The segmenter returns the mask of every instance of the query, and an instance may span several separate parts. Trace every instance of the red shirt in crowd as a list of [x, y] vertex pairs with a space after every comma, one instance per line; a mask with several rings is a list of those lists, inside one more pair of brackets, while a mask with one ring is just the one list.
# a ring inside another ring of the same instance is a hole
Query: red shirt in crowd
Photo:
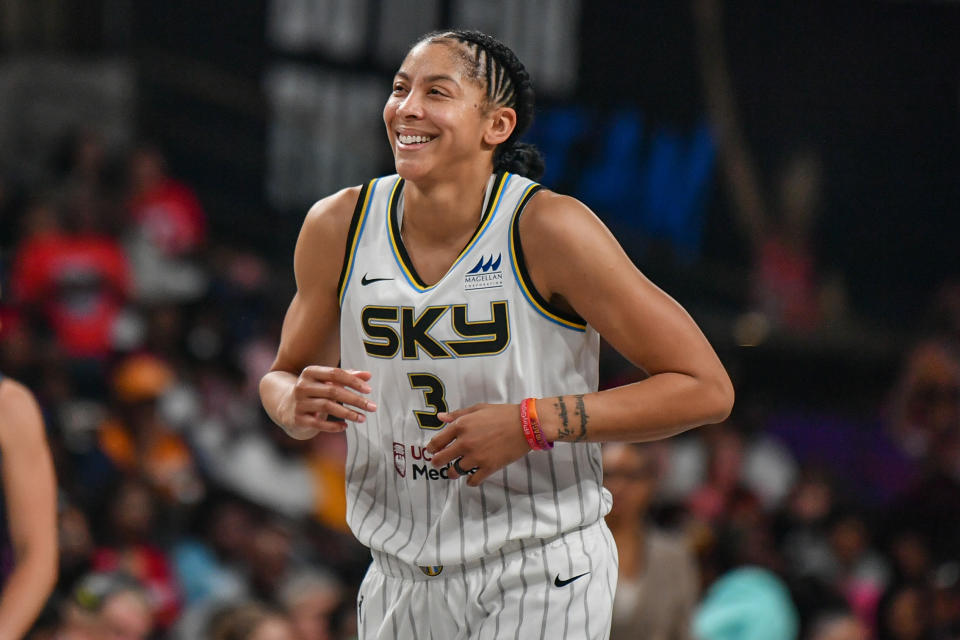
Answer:
[[187, 186], [175, 180], [168, 178], [131, 200], [129, 206], [136, 224], [152, 243], [168, 256], [173, 256], [194, 252], [202, 246], [206, 238], [206, 221], [204, 212], [194, 192]]
[[123, 548], [100, 547], [94, 553], [91, 566], [94, 571], [124, 571], [140, 581], [146, 588], [156, 623], [163, 628], [167, 628], [177, 620], [180, 612], [179, 591], [166, 553], [158, 547], [148, 544], [137, 544]]
[[14, 294], [21, 303], [41, 310], [67, 354], [72, 357], [105, 357], [110, 352], [112, 325], [130, 293], [131, 275], [126, 257], [119, 243], [108, 236], [92, 233], [74, 235], [50, 233], [32, 237], [19, 250], [14, 261], [11, 284]]

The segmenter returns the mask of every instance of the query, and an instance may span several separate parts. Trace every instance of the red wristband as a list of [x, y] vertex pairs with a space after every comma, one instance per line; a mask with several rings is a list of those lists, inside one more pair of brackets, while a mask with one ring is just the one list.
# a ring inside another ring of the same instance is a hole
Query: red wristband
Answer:
[[537, 413], [535, 398], [526, 398], [521, 404], [521, 423], [528, 443], [533, 450], [547, 450], [551, 449], [555, 446], [545, 438]]
[[520, 412], [521, 426], [526, 440], [531, 449], [534, 450], [538, 449], [538, 444], [534, 435], [533, 432], [529, 415], [528, 404], [526, 400], [525, 400], [520, 403]]

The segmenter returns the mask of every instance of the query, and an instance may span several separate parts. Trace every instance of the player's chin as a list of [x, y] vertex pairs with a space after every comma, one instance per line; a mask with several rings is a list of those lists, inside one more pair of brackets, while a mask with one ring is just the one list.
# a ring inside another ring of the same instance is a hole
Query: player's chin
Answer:
[[404, 153], [395, 154], [395, 169], [397, 174], [406, 181], [411, 181], [415, 182], [429, 175], [430, 171], [432, 167], [432, 163], [426, 162], [425, 159], [404, 157]]

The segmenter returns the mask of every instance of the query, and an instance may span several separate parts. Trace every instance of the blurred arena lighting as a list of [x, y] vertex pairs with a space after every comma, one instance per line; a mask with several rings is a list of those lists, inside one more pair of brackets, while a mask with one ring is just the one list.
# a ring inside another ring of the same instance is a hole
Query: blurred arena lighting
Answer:
[[769, 320], [763, 313], [757, 312], [748, 312], [739, 316], [733, 324], [733, 336], [737, 345], [743, 347], [752, 347], [760, 345], [769, 335], [771, 329]]

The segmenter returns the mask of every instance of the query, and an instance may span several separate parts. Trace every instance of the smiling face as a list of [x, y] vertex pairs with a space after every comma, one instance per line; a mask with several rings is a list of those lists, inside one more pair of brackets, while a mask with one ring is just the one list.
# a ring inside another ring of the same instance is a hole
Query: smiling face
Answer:
[[437, 41], [417, 44], [409, 53], [394, 78], [392, 92], [385, 105], [383, 115], [398, 174], [411, 181], [456, 174], [457, 169], [485, 162], [492, 170], [492, 154], [496, 146], [508, 137], [515, 123], [515, 113], [511, 108], [489, 105], [482, 80], [469, 77], [455, 42]]

